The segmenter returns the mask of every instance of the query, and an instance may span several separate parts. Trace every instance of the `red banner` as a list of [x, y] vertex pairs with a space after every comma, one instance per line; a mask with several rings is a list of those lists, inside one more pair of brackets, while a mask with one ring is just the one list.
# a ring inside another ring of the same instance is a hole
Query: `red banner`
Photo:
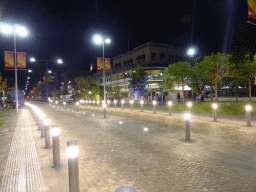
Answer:
[[[97, 57], [97, 70], [103, 70], [103, 58], [101, 57]], [[111, 70], [110, 58], [105, 58], [105, 70], [107, 71]]]
[[26, 68], [26, 53], [22, 52], [17, 52], [17, 68]]
[[[44, 82], [51, 82], [51, 76], [45, 76], [43, 78]], [[48, 77], [48, 79], [46, 78]]]
[[256, 0], [250, 0], [246, 1], [248, 2], [248, 17], [253, 19], [256, 20]]
[[14, 56], [13, 52], [9, 51], [4, 51], [4, 60], [5, 68], [14, 68]]

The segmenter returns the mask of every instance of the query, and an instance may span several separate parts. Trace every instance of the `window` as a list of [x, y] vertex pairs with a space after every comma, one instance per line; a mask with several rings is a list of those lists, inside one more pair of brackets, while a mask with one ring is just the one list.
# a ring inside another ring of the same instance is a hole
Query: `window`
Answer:
[[141, 57], [139, 56], [137, 56], [136, 61], [137, 59], [138, 63], [141, 63]]
[[166, 57], [164, 53], [161, 53], [160, 56], [160, 60], [163, 61], [164, 61]]
[[151, 56], [151, 60], [154, 61], [155, 61], [156, 54], [154, 53], [152, 53]]
[[143, 63], [144, 61], [145, 63], [146, 58], [145, 60], [145, 54], [142, 54], [141, 58]]

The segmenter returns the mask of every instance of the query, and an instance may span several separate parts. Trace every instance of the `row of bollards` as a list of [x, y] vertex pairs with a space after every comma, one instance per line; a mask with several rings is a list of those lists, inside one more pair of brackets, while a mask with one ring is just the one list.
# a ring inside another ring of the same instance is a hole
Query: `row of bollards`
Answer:
[[[28, 103], [24, 103], [27, 108], [28, 106], [32, 116], [35, 120], [37, 125], [38, 125], [38, 130], [41, 130], [41, 137], [46, 139], [45, 140], [45, 148], [47, 149], [51, 148], [51, 135], [52, 137], [53, 159], [53, 161], [52, 167], [56, 168], [60, 166], [60, 145], [59, 140], [60, 130], [59, 125], [51, 125], [51, 122], [49, 117], [45, 117], [45, 115], [35, 106]], [[72, 192], [79, 192], [79, 182], [78, 161], [78, 142], [75, 140], [71, 140], [67, 142], [67, 150], [68, 164], [69, 186], [69, 191]]]

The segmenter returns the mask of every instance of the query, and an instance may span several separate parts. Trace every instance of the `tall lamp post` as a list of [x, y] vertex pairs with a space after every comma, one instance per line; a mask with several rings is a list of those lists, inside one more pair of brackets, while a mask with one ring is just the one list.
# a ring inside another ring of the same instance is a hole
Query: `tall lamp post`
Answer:
[[105, 92], [106, 94], [105, 87], [105, 64], [104, 49], [104, 45], [105, 43], [109, 44], [111, 41], [111, 40], [107, 38], [105, 39], [104, 37], [104, 40], [101, 36], [97, 35], [94, 37], [94, 40], [96, 44], [101, 44], [102, 42], [103, 48], [103, 78], [104, 94], [104, 102], [106, 102], [106, 96]]
[[24, 27], [17, 25], [13, 25], [12, 27], [8, 25], [4, 24], [1, 27], [1, 32], [6, 34], [10, 34], [13, 33], [14, 39], [14, 59], [15, 75], [15, 92], [16, 108], [16, 113], [18, 113], [18, 90], [17, 73], [17, 61], [16, 44], [16, 36], [17, 34], [21, 36], [26, 36], [28, 32], [27, 31]]
[[[195, 49], [191, 47], [192, 48], [189, 48], [188, 52], [187, 52], [190, 57], [191, 57], [191, 61], [189, 62], [189, 80], [191, 84], [191, 67], [190, 66], [193, 65], [192, 61], [193, 63], [193, 58], [195, 54]], [[192, 89], [192, 98], [194, 101], [194, 93]]]
[[[54, 60], [39, 60], [37, 61], [41, 61], [45, 62], [46, 66], [46, 81], [48, 84], [48, 73], [51, 73], [51, 71], [48, 71], [48, 62], [51, 61], [56, 61]], [[59, 64], [63, 64], [63, 61], [60, 59], [58, 59], [57, 62]], [[36, 62], [36, 59], [35, 58], [31, 58], [30, 61], [32, 62]], [[48, 98], [48, 94], [49, 94], [47, 90], [47, 96], [46, 101]]]

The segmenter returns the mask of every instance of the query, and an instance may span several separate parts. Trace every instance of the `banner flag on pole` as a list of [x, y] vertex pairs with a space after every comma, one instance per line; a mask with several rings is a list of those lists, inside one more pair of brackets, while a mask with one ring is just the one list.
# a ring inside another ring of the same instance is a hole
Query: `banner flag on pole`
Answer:
[[110, 58], [105, 58], [105, 69], [106, 71], [110, 71], [111, 69]]
[[97, 57], [97, 70], [103, 70], [103, 58], [101, 57]]
[[17, 68], [26, 68], [26, 53], [22, 52], [17, 52]]
[[93, 65], [91, 63], [90, 68], [90, 72], [93, 71]]
[[248, 17], [253, 19], [256, 20], [256, 0], [247, 0], [248, 6]]
[[[45, 76], [43, 78], [44, 82], [51, 82], [51, 76]], [[48, 77], [48, 79], [46, 78]]]
[[[103, 58], [101, 57], [97, 57], [97, 70], [103, 70]], [[107, 71], [111, 70], [110, 58], [105, 58], [105, 70]]]
[[4, 60], [5, 68], [14, 68], [14, 53], [10, 51], [4, 51]]

